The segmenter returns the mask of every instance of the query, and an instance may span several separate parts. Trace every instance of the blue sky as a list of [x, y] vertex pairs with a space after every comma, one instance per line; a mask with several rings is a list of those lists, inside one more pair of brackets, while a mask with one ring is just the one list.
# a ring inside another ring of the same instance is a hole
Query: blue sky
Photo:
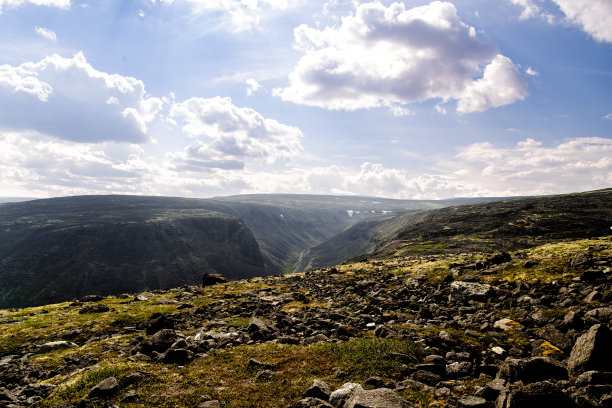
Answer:
[[354, 194], [423, 199], [465, 196], [502, 196], [562, 193], [612, 187], [612, 1], [604, 0], [341, 1], [267, 0], [0, 0], [0, 196], [46, 197], [83, 194], [137, 194], [200, 197], [246, 193]]

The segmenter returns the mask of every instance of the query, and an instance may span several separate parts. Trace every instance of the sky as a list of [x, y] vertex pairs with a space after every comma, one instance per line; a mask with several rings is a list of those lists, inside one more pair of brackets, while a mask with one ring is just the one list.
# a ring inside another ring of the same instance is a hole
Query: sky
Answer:
[[203, 197], [253, 193], [351, 194], [407, 199], [558, 194], [612, 187], [612, 0], [524, 0], [388, 1], [328, 0], [0, 0], [0, 196], [41, 198], [85, 194], [126, 194]]

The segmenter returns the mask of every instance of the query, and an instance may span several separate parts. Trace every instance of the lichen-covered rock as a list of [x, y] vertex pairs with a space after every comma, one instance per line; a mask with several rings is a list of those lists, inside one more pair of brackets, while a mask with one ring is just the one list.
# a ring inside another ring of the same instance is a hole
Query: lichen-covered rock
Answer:
[[487, 284], [482, 284], [475, 282], [455, 281], [450, 284], [450, 300], [453, 301], [480, 300], [480, 301], [485, 300], [491, 295], [493, 291], [491, 286]]
[[377, 388], [379, 389], [367, 390], [358, 390], [347, 400], [343, 407], [346, 408], [410, 408], [415, 406], [400, 397], [397, 393], [390, 389], [386, 388]]

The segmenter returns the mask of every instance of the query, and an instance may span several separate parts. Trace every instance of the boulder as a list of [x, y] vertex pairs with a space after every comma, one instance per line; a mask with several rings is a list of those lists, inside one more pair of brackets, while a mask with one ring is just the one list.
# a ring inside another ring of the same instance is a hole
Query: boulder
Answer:
[[303, 395], [304, 398], [311, 397], [320, 399], [328, 402], [330, 396], [332, 392], [332, 389], [330, 385], [318, 379], [315, 379], [308, 389], [307, 389]]
[[140, 352], [147, 355], [152, 355], [153, 352], [162, 353], [169, 349], [172, 345], [178, 339], [178, 335], [172, 330], [168, 329], [164, 329], [159, 331], [149, 338], [143, 341], [140, 346]]
[[345, 383], [342, 387], [335, 391], [330, 395], [329, 402], [335, 407], [342, 407], [345, 402], [350, 398], [357, 392], [363, 390], [362, 385], [355, 383]]
[[556, 361], [546, 357], [533, 357], [524, 359], [507, 358], [501, 366], [497, 374], [497, 378], [506, 380], [513, 383], [521, 380], [524, 384], [542, 381], [549, 379], [562, 380], [567, 380], [568, 376], [567, 369]]
[[151, 315], [148, 320], [145, 324], [145, 331], [147, 335], [152, 335], [163, 329], [174, 329], [175, 327], [173, 319], [164, 314], [160, 313], [156, 313]]
[[568, 369], [570, 377], [573, 380], [584, 372], [593, 370], [598, 371], [608, 371], [612, 365], [612, 349], [609, 344], [612, 344], [612, 334], [607, 327], [601, 324], [595, 324], [588, 331], [578, 338], [572, 349], [568, 362]]
[[255, 317], [252, 317], [247, 328], [247, 330], [252, 339], [256, 341], [265, 340], [269, 338], [272, 332], [270, 328], [261, 320]]
[[119, 390], [119, 383], [115, 377], [110, 377], [98, 383], [95, 387], [91, 389], [88, 395], [88, 398], [105, 398], [114, 394]]
[[57, 350], [61, 350], [70, 348], [77, 347], [77, 344], [67, 341], [55, 341], [53, 342], [49, 342], [42, 345], [41, 345], [37, 351], [40, 354], [46, 353]]
[[552, 407], [577, 408], [577, 405], [557, 386], [550, 382], [545, 381], [543, 382], [538, 382], [519, 387], [511, 392], [507, 400], [506, 408], [533, 408]]
[[79, 310], [78, 314], [95, 313], [102, 313], [110, 311], [110, 309], [107, 305], [98, 303], [96, 303], [89, 305], [85, 306]]
[[169, 349], [159, 356], [159, 361], [168, 364], [173, 364], [184, 365], [192, 361], [194, 357], [194, 353], [189, 350], [181, 348], [175, 349]]
[[502, 318], [502, 319], [495, 321], [494, 326], [495, 329], [499, 329], [504, 331], [517, 330], [524, 328], [521, 324], [511, 319], [507, 318]]
[[483, 301], [490, 297], [493, 291], [491, 286], [486, 284], [482, 284], [475, 282], [455, 281], [450, 284], [450, 300], [459, 302], [469, 300], [474, 300]]
[[202, 287], [212, 286], [218, 284], [223, 283], [227, 283], [227, 279], [220, 274], [215, 274], [207, 273], [203, 275], [202, 283]]
[[346, 408], [409, 408], [415, 405], [410, 404], [391, 389], [385, 388], [379, 388], [372, 390], [358, 390], [347, 400], [343, 407]]
[[466, 396], [459, 399], [458, 402], [459, 407], [464, 408], [488, 408], [489, 404], [485, 398], [474, 396]]

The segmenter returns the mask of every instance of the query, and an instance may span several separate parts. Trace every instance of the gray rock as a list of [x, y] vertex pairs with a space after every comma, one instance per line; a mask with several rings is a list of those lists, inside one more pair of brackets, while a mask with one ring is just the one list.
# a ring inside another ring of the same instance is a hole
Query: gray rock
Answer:
[[525, 359], [507, 358], [501, 366], [497, 374], [497, 378], [506, 380], [512, 383], [519, 381], [525, 383], [532, 383], [542, 381], [549, 379], [564, 380], [568, 379], [568, 373], [566, 368], [556, 361], [546, 357], [534, 357]]
[[608, 371], [612, 365], [612, 349], [609, 344], [612, 344], [612, 335], [606, 325], [598, 324], [591, 327], [586, 333], [579, 337], [572, 349], [568, 362], [568, 368], [570, 379], [574, 380], [581, 374], [586, 371]]
[[110, 377], [98, 383], [95, 387], [91, 389], [88, 395], [88, 398], [104, 398], [112, 395], [116, 393], [119, 389], [119, 383], [115, 377]]
[[457, 378], [464, 377], [469, 375], [472, 369], [472, 363], [465, 361], [458, 362], [454, 362], [450, 364], [446, 365], [446, 376], [450, 378]]
[[577, 405], [558, 387], [550, 382], [545, 381], [543, 382], [538, 382], [522, 386], [512, 391], [508, 397], [506, 408], [537, 408], [550, 407], [577, 408]]
[[304, 398], [311, 397], [320, 399], [326, 401], [328, 401], [333, 390], [330, 385], [318, 379], [315, 379], [308, 389], [307, 389], [303, 395]]
[[542, 339], [546, 340], [563, 351], [565, 352], [569, 352], [573, 346], [573, 342], [571, 338], [567, 335], [558, 330], [554, 325], [548, 325], [543, 328], [538, 330], [537, 333]]
[[504, 318], [499, 320], [495, 321], [494, 326], [495, 329], [497, 329], [505, 331], [517, 330], [522, 329], [522, 325], [511, 319], [507, 318]]
[[473, 282], [455, 281], [450, 284], [450, 300], [453, 301], [478, 300], [486, 300], [492, 293], [492, 287], [489, 285]]
[[154, 352], [162, 353], [169, 349], [177, 340], [178, 336], [173, 330], [169, 329], [162, 329], [149, 338], [143, 341], [140, 347], [140, 350], [143, 354], [150, 355]]
[[379, 388], [372, 390], [360, 390], [354, 393], [345, 403], [344, 408], [408, 408], [414, 406], [409, 403], [392, 390], [387, 388]]
[[334, 391], [330, 396], [329, 401], [333, 406], [338, 408], [343, 406], [343, 404], [357, 392], [363, 390], [362, 385], [355, 383], [345, 383], [342, 387]]
[[585, 315], [585, 320], [594, 324], [598, 323], [602, 323], [604, 324], [612, 322], [612, 307], [602, 307], [598, 308], [588, 311]]
[[42, 345], [40, 347], [37, 351], [40, 354], [46, 353], [57, 350], [62, 350], [75, 347], [79, 347], [76, 344], [68, 341], [55, 341], [53, 342], [49, 342]]
[[327, 402], [323, 400], [316, 398], [310, 397], [306, 397], [308, 398], [304, 398], [293, 405], [292, 404], [292, 408], [332, 408], [334, 407]]
[[487, 408], [489, 405], [487, 401], [483, 398], [475, 396], [467, 396], [459, 399], [458, 402], [459, 407], [464, 408]]

